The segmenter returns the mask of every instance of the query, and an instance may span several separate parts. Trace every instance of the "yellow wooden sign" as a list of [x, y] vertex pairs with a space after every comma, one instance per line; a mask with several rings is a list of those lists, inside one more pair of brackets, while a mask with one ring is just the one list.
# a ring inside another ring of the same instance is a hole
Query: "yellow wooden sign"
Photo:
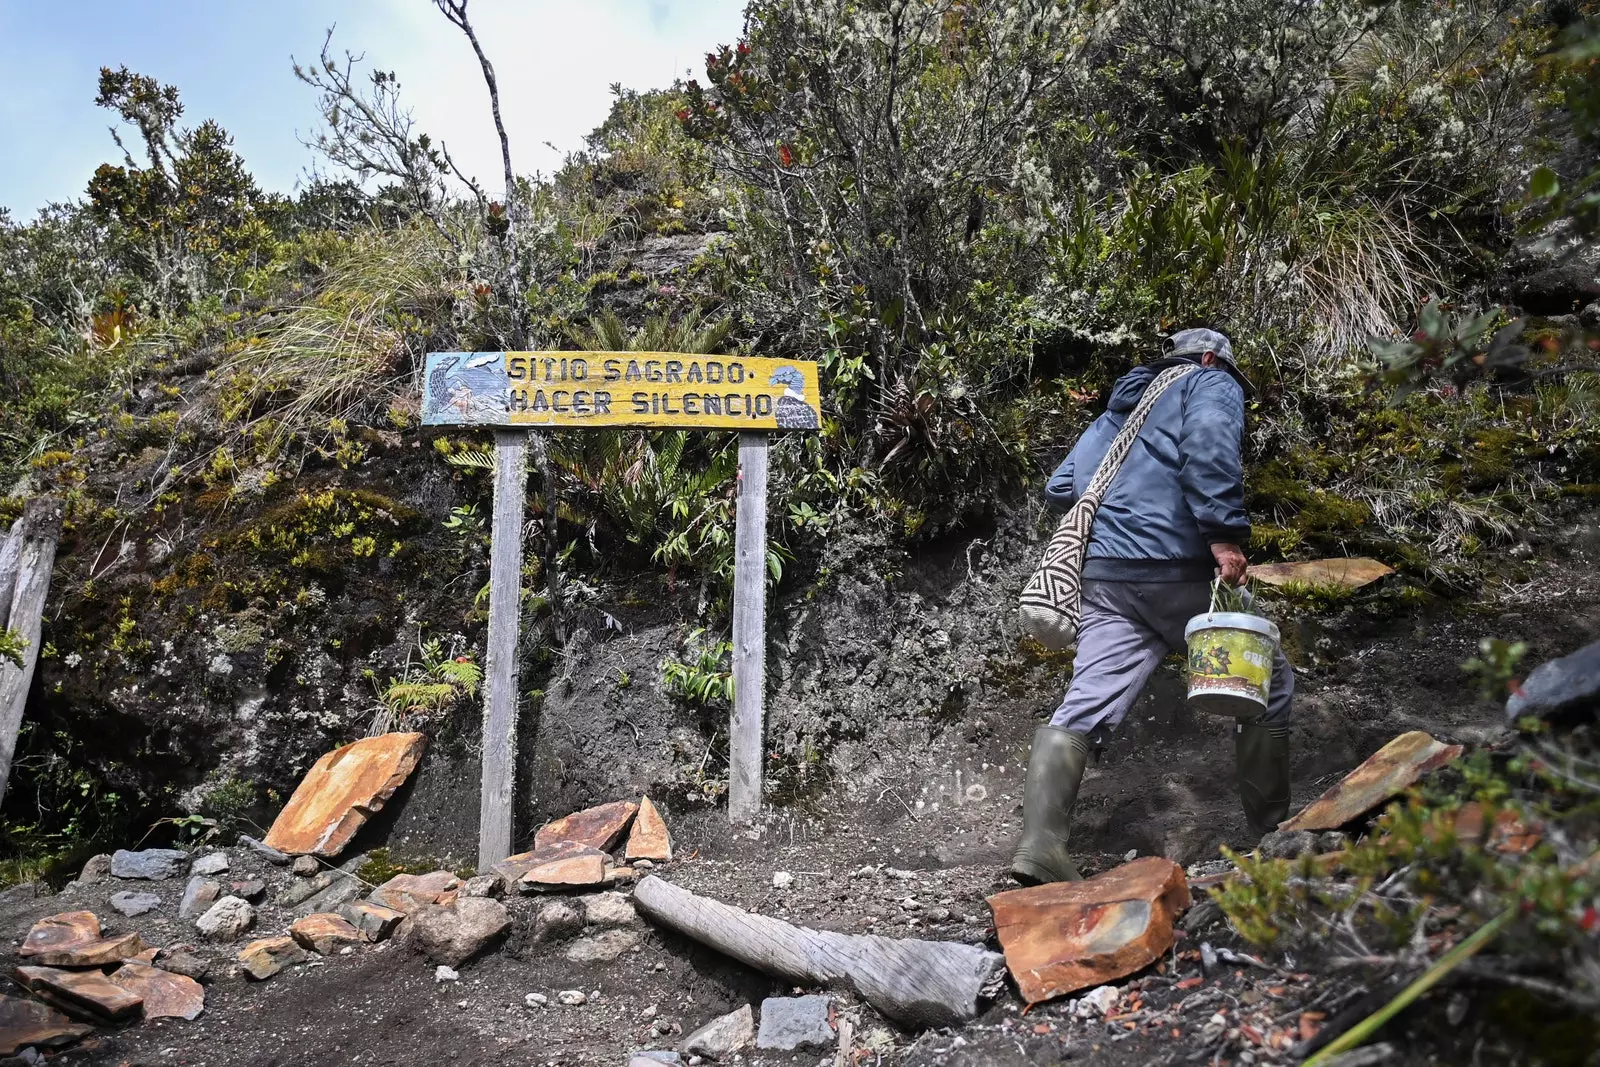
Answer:
[[637, 427], [758, 431], [814, 431], [821, 427], [817, 363], [752, 357], [651, 352], [475, 352], [428, 354], [424, 379], [423, 423], [431, 425], [481, 425], [544, 428]]

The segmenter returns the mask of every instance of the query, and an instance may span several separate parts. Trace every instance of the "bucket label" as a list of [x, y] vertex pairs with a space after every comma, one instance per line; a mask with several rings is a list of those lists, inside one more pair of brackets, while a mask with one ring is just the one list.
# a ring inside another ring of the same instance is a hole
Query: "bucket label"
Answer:
[[1229, 628], [1196, 630], [1190, 637], [1188, 655], [1191, 694], [1223, 691], [1248, 696], [1264, 704], [1270, 688], [1274, 643], [1270, 637], [1249, 631]]

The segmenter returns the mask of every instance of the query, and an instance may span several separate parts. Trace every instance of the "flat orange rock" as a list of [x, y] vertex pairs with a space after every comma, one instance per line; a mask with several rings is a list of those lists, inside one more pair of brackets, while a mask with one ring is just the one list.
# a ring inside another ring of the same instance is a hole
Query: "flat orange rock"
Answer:
[[520, 879], [521, 885], [536, 890], [541, 889], [596, 886], [605, 883], [607, 872], [607, 855], [597, 850], [585, 850], [555, 858], [530, 868]]
[[1053, 883], [999, 893], [988, 900], [1006, 962], [1026, 1002], [1033, 1004], [1132, 974], [1160, 958], [1174, 942], [1173, 922], [1191, 903], [1185, 872], [1178, 864], [1161, 857], [1144, 857], [1084, 881]]
[[629, 826], [640, 806], [632, 801], [616, 801], [580, 811], [550, 822], [536, 832], [534, 844], [535, 851], [559, 842], [571, 842], [602, 851], [608, 851], [615, 846]]
[[0, 994], [0, 1055], [11, 1056], [26, 1047], [56, 1048], [71, 1044], [93, 1032], [93, 1027], [71, 1021], [68, 1017], [40, 1002]]
[[96, 967], [109, 965], [139, 954], [146, 948], [138, 934], [132, 932], [103, 938], [98, 917], [88, 910], [53, 915], [40, 920], [33, 925], [18, 952], [19, 957], [37, 965], [72, 967]]
[[1326, 559], [1302, 562], [1255, 565], [1248, 569], [1249, 577], [1273, 586], [1300, 584], [1311, 586], [1332, 586], [1352, 590], [1361, 588], [1393, 573], [1393, 569], [1374, 559], [1363, 557]]
[[434, 904], [448, 904], [456, 899], [461, 883], [453, 873], [446, 871], [436, 871], [421, 875], [401, 874], [393, 877], [369, 895], [370, 901], [408, 916], [421, 908]]
[[330, 913], [314, 913], [298, 920], [289, 927], [290, 935], [302, 946], [323, 955], [329, 955], [346, 945], [358, 944], [365, 939], [357, 928], [341, 916]]
[[110, 976], [112, 983], [142, 998], [144, 1018], [170, 1017], [193, 1020], [201, 1014], [204, 1008], [205, 996], [204, 987], [194, 979], [139, 962], [128, 962]]
[[653, 862], [670, 862], [673, 856], [673, 846], [668, 828], [658, 809], [648, 797], [642, 797], [639, 803], [637, 814], [626, 845], [625, 856], [627, 860], [649, 859]]
[[[1496, 812], [1485, 844], [1486, 814], [1482, 805], [1476, 801], [1466, 802], [1457, 812], [1453, 829], [1458, 842], [1469, 847], [1483, 847], [1507, 855], [1522, 855], [1532, 850], [1542, 838], [1542, 830], [1537, 826], [1529, 826], [1512, 809], [1502, 808]], [[1431, 838], [1432, 834], [1425, 828], [1424, 833]]]
[[528, 873], [563, 860], [586, 857], [598, 857], [603, 865], [610, 859], [605, 852], [572, 841], [557, 841], [527, 852], [511, 856], [495, 865], [494, 871], [502, 876], [509, 885], [520, 882]]
[[16, 968], [14, 974], [19, 984], [53, 1002], [69, 1013], [94, 1021], [117, 1021], [137, 1014], [142, 1004], [142, 997], [113, 983], [97, 970], [71, 971], [47, 967], [23, 965]]
[[257, 980], [263, 980], [271, 977], [289, 966], [307, 961], [311, 956], [292, 937], [283, 936], [256, 940], [246, 945], [236, 956], [247, 976]]
[[289, 854], [311, 854], [326, 857], [337, 856], [372, 813], [380, 811], [385, 801], [404, 783], [419, 762], [425, 739], [421, 733], [392, 733], [350, 743], [322, 756], [300, 782], [286, 807], [278, 815], [264, 841], [270, 847]]
[[1353, 821], [1399, 794], [1423, 776], [1459, 757], [1463, 750], [1462, 745], [1445, 745], [1423, 731], [1412, 731], [1396, 737], [1295, 816], [1279, 825], [1279, 830], [1333, 830]]

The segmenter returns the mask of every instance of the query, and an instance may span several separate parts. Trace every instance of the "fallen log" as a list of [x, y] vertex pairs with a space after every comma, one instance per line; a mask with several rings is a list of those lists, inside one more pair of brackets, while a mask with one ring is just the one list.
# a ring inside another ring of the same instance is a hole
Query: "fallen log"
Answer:
[[998, 954], [965, 943], [893, 939], [875, 935], [850, 935], [800, 927], [697, 895], [650, 875], [636, 886], [632, 902], [648, 918], [757, 969], [795, 983], [853, 990], [883, 1015], [913, 1028], [928, 1028], [960, 1024], [976, 1018], [980, 999], [997, 991], [1004, 959]]
[[38, 654], [44, 606], [50, 583], [62, 521], [62, 503], [51, 498], [38, 498], [28, 501], [23, 515], [14, 525], [0, 553], [0, 629], [14, 629], [26, 642], [21, 667], [0, 659], [0, 801], [4, 796]]

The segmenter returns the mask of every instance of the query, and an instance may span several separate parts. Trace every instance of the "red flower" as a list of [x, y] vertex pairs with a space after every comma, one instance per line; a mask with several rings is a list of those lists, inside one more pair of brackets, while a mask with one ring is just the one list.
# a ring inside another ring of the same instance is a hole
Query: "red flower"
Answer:
[[455, 662], [460, 663], [468, 663], [472, 662], [472, 657], [468, 656], [459, 656], [455, 658]]
[[675, 116], [680, 123], [687, 122], [690, 117], [690, 111], [687, 109], [680, 109], [675, 112]]
[[1595, 907], [1591, 906], [1585, 908], [1579, 924], [1581, 929], [1585, 932], [1593, 932], [1600, 923], [1600, 916]]
[[748, 42], [740, 41], [737, 47], [738, 54], [741, 56], [745, 56], [749, 54], [751, 50]]
[[785, 144], [778, 145], [778, 153], [781, 164], [785, 167], [791, 166], [793, 162], [793, 156], [789, 147]]

